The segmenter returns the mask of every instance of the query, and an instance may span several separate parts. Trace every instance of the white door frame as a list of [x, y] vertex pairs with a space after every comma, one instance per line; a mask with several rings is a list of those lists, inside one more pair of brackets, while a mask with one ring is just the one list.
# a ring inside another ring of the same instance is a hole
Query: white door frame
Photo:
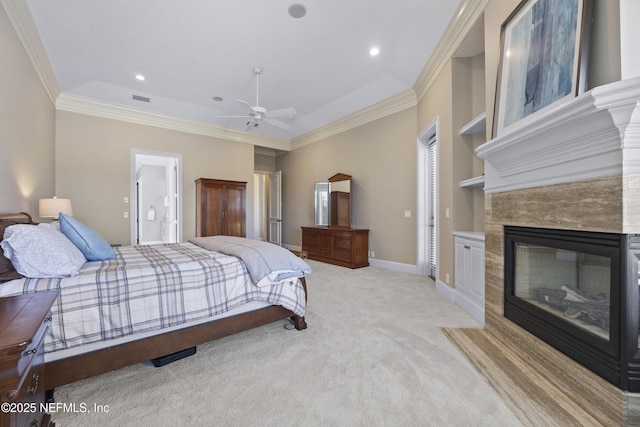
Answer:
[[268, 241], [281, 246], [282, 244], [282, 175], [281, 171], [277, 171], [269, 175], [269, 224]]
[[144, 150], [132, 148], [130, 154], [130, 195], [128, 199], [130, 204], [129, 214], [130, 222], [130, 245], [137, 245], [138, 209], [138, 204], [136, 187], [137, 181], [137, 160], [139, 156], [152, 156], [161, 159], [171, 159], [175, 160], [176, 168], [175, 174], [176, 178], [175, 208], [176, 212], [176, 242], [182, 242], [183, 236], [182, 172], [182, 154]]
[[[419, 133], [417, 140], [417, 157], [418, 163], [417, 192], [418, 209], [417, 226], [417, 274], [427, 276], [430, 272], [430, 256], [428, 249], [430, 245], [429, 238], [429, 222], [427, 219], [427, 215], [430, 209], [429, 202], [429, 186], [425, 185], [428, 175], [428, 163], [424, 161], [427, 157], [428, 151], [427, 143], [431, 136], [435, 133], [436, 137], [436, 165], [438, 165], [438, 156], [439, 146], [438, 142], [439, 134], [439, 121], [437, 117]], [[439, 246], [437, 243], [439, 240], [439, 224], [437, 215], [435, 220], [436, 248], [436, 260], [439, 259]], [[436, 267], [435, 278], [439, 278], [439, 266], [436, 261]], [[437, 193], [435, 211], [438, 212], [437, 208], [439, 197]], [[436, 178], [436, 189], [437, 187], [437, 176]]]

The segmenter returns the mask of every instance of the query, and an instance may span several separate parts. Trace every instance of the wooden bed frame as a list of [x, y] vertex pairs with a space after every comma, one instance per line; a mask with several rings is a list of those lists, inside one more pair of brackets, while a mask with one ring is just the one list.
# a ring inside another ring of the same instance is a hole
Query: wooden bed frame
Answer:
[[[302, 330], [308, 328], [305, 319], [282, 307], [276, 305], [180, 329], [82, 354], [45, 363], [44, 388], [51, 395], [54, 388], [80, 380], [149, 360], [172, 354], [217, 339], [277, 321], [290, 318], [296, 330]], [[0, 219], [10, 219], [18, 223], [31, 223], [31, 217], [25, 213], [20, 214], [0, 215]], [[304, 276], [301, 280], [305, 291], [305, 301], [307, 293], [306, 281]]]
[[[307, 325], [304, 317], [298, 316], [280, 306], [270, 306], [264, 308], [161, 334], [83, 354], [46, 363], [44, 379], [45, 390], [52, 390], [56, 387], [138, 363], [167, 355], [202, 344], [206, 342], [237, 333], [280, 320], [290, 318], [297, 330], [306, 329]], [[306, 283], [305, 278], [301, 278], [305, 291], [306, 296]]]

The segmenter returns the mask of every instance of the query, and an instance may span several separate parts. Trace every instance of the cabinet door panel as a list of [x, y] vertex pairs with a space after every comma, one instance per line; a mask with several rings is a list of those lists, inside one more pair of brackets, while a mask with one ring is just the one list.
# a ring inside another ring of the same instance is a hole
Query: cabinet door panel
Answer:
[[227, 187], [226, 198], [226, 214], [225, 218], [227, 227], [225, 235], [245, 237], [246, 236], [245, 225], [245, 192], [244, 188], [236, 187]]
[[470, 246], [469, 262], [470, 266], [469, 273], [470, 276], [468, 281], [471, 294], [476, 297], [477, 300], [482, 301], [484, 300], [484, 248], [482, 245], [471, 243]]
[[456, 239], [455, 238], [454, 249], [455, 258], [454, 262], [455, 288], [461, 288], [466, 291], [468, 286], [467, 269], [468, 243], [466, 240]]
[[224, 204], [224, 190], [222, 187], [212, 186], [204, 189], [206, 195], [203, 199], [202, 204], [202, 216], [203, 220], [202, 227], [202, 236], [210, 236], [224, 234], [223, 222]]

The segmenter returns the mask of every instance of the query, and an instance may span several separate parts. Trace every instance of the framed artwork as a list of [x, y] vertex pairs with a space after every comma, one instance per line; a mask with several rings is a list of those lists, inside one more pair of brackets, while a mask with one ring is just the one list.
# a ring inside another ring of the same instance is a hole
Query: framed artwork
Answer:
[[584, 91], [586, 84], [586, 66], [588, 59], [589, 31], [592, 8], [592, 0], [523, 0], [502, 25], [501, 38], [501, 55], [496, 92], [493, 132], [494, 137], [499, 136], [504, 130], [518, 121], [562, 99], [576, 96]]

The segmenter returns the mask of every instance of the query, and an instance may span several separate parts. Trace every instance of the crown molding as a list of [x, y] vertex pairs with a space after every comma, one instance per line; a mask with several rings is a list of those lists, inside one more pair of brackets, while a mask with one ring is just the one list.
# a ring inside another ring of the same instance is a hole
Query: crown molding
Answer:
[[297, 149], [310, 144], [349, 130], [373, 121], [404, 110], [417, 105], [416, 95], [412, 89], [408, 89], [400, 93], [359, 111], [295, 138], [291, 139], [291, 150]]
[[37, 73], [53, 105], [56, 99], [60, 93], [60, 88], [37, 30], [26, 1], [4, 0], [0, 0], [0, 2], [5, 10], [10, 21]]
[[453, 56], [477, 21], [482, 15], [489, 0], [465, 0], [459, 7], [446, 29], [442, 37], [413, 86], [419, 103], [444, 67]]
[[282, 139], [250, 133], [204, 123], [146, 111], [134, 108], [95, 100], [66, 93], [62, 93], [56, 100], [56, 110], [71, 112], [105, 118], [152, 126], [194, 134], [218, 138], [238, 142], [251, 144], [281, 150], [290, 151], [290, 142]]

